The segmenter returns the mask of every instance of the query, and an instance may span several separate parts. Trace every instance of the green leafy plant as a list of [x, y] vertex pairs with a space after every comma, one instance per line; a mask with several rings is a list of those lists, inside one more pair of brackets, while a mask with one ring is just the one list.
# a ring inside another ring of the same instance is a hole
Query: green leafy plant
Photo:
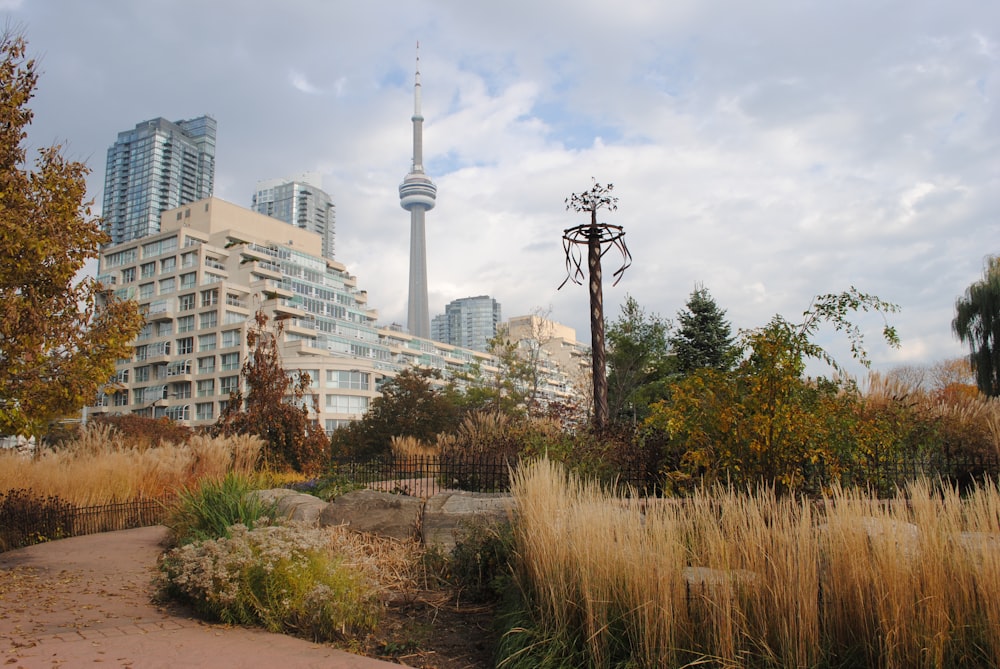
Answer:
[[274, 505], [250, 494], [255, 489], [250, 478], [230, 472], [224, 478], [205, 480], [195, 487], [181, 489], [177, 500], [172, 508], [167, 522], [174, 545], [184, 545], [195, 541], [210, 540], [230, 536], [230, 527], [239, 524], [252, 528], [260, 520], [274, 516]]
[[231, 526], [228, 537], [212, 541], [197, 541], [168, 552], [161, 564], [166, 594], [191, 605], [199, 614], [225, 623], [262, 626], [272, 632], [289, 632], [319, 641], [339, 640], [348, 635], [372, 630], [378, 621], [379, 605], [373, 581], [358, 567], [350, 565], [333, 551], [329, 537], [324, 531], [295, 524], [261, 525], [251, 530], [243, 525]]

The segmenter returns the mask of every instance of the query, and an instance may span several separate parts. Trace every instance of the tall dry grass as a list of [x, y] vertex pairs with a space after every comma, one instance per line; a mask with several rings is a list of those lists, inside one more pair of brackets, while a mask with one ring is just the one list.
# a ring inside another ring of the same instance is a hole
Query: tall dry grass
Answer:
[[998, 666], [1000, 657], [1000, 493], [995, 485], [978, 487], [967, 498], [924, 482], [914, 484], [897, 499], [883, 503], [857, 491], [836, 491], [821, 504], [775, 496], [772, 492], [698, 491], [690, 500], [625, 501], [545, 460], [518, 470], [513, 487], [519, 510], [515, 527], [518, 583], [524, 595], [526, 619], [505, 636], [503, 666], [663, 667], [698, 663], [727, 667], [921, 667]]
[[157, 446], [123, 444], [114, 431], [107, 426], [88, 426], [78, 437], [59, 450], [44, 451], [38, 456], [29, 458], [8, 452], [0, 452], [0, 490], [27, 489], [40, 496], [54, 495], [73, 504], [82, 506], [97, 505], [141, 497], [160, 497], [168, 495], [203, 478], [220, 477], [231, 471], [252, 475], [257, 465], [263, 444], [258, 438], [246, 436], [220, 437], [195, 436], [183, 444], [164, 444]]

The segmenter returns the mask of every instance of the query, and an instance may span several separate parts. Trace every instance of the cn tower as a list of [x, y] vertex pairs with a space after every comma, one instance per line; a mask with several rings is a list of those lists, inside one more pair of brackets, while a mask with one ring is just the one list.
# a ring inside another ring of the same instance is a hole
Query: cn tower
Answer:
[[413, 137], [413, 159], [411, 169], [399, 187], [400, 204], [402, 208], [410, 212], [410, 260], [407, 328], [410, 334], [426, 339], [430, 339], [430, 319], [429, 314], [425, 230], [425, 213], [435, 206], [436, 186], [424, 172], [422, 154], [422, 133], [423, 117], [420, 110], [421, 92], [418, 42], [414, 92]]

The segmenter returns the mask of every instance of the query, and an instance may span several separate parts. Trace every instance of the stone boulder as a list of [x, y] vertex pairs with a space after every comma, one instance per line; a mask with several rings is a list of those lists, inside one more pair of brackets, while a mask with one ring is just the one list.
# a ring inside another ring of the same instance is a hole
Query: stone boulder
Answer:
[[265, 502], [275, 504], [277, 513], [280, 518], [316, 524], [322, 512], [327, 506], [326, 502], [314, 496], [288, 489], [274, 489], [254, 491], [252, 494]]
[[325, 506], [320, 515], [318, 523], [322, 526], [346, 525], [353, 530], [401, 540], [409, 540], [418, 536], [419, 526], [424, 503], [418, 498], [364, 489], [346, 493]]
[[425, 545], [438, 547], [449, 553], [461, 539], [471, 523], [483, 522], [489, 525], [508, 521], [514, 509], [514, 500], [509, 494], [477, 493], [456, 491], [437, 494], [428, 500], [423, 513], [422, 532]]

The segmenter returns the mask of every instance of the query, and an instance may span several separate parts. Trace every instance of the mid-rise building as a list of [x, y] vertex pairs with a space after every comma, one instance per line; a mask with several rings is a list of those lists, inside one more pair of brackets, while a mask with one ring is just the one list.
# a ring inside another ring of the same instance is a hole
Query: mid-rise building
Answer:
[[258, 307], [283, 322], [284, 334], [279, 349], [285, 370], [309, 373], [312, 388], [305, 400], [318, 411], [316, 417], [328, 432], [364, 414], [384, 378], [411, 364], [440, 369], [446, 376], [475, 364], [490, 366], [490, 355], [423, 339], [377, 325], [377, 312], [367, 306], [367, 294], [342, 264], [319, 255], [320, 236], [224, 201], [209, 197], [162, 214], [159, 233], [103, 248], [99, 260], [99, 280], [119, 297], [136, 299], [147, 319], [130, 358], [118, 362], [116, 375], [90, 411], [166, 417], [194, 426], [212, 424], [241, 382], [240, 371], [249, 354], [246, 331]]
[[335, 207], [331, 196], [321, 188], [321, 177], [313, 172], [296, 176], [258, 182], [254, 195], [251, 208], [257, 212], [278, 219], [302, 229], [319, 234], [322, 238], [322, 256], [334, 260], [335, 242]]
[[496, 335], [498, 326], [502, 320], [500, 303], [489, 296], [484, 295], [457, 299], [451, 302], [445, 307], [445, 313], [435, 316], [431, 323], [431, 338], [437, 341], [484, 352], [488, 350], [490, 340]]
[[542, 403], [557, 402], [572, 404], [588, 396], [592, 391], [590, 347], [576, 340], [575, 329], [537, 315], [511, 317], [502, 327], [507, 338], [518, 345], [518, 354], [536, 368], [538, 383], [538, 398]]
[[194, 119], [172, 122], [159, 118], [141, 122], [132, 129], [119, 133], [116, 142], [108, 149], [102, 214], [104, 230], [110, 235], [112, 245], [158, 233], [160, 229], [161, 214], [165, 211], [212, 195], [214, 184], [215, 152], [217, 124], [213, 117], [203, 116]]

